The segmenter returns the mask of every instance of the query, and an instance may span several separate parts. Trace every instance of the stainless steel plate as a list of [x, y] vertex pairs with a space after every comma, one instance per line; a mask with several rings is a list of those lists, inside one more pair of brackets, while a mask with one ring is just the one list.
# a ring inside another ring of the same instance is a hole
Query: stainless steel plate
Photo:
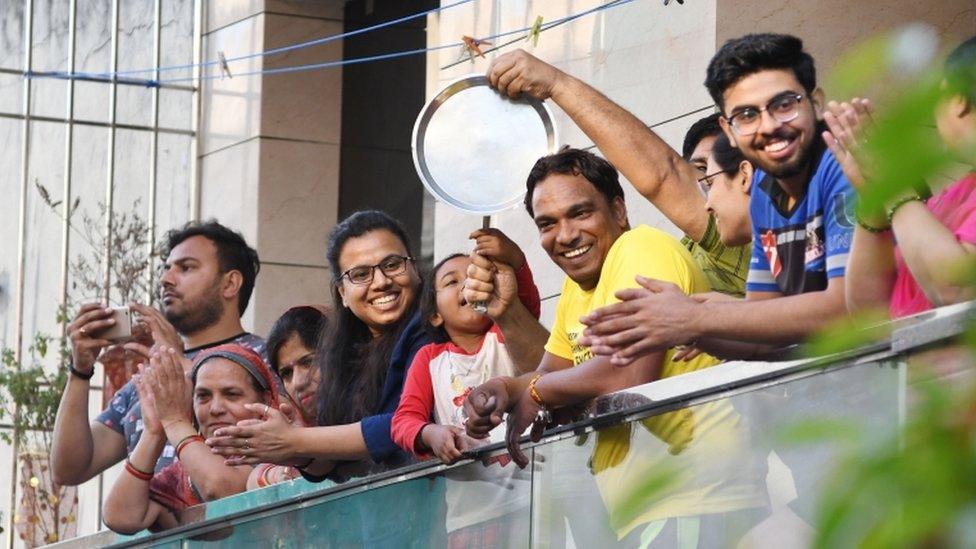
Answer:
[[414, 126], [412, 144], [413, 157], [416, 169], [425, 187], [434, 197], [465, 212], [481, 215], [493, 214], [519, 204], [524, 196], [526, 177], [538, 158], [556, 152], [558, 141], [551, 111], [543, 102], [530, 98], [511, 99], [490, 88], [485, 75], [470, 75], [451, 82], [422, 109]]

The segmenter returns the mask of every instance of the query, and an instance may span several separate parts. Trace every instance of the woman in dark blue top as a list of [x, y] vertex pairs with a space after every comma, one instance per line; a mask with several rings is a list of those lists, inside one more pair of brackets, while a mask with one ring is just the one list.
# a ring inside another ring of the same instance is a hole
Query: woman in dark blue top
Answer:
[[339, 480], [402, 464], [409, 458], [390, 439], [390, 422], [399, 400], [406, 371], [418, 349], [430, 342], [417, 313], [420, 277], [409, 249], [409, 240], [400, 223], [381, 211], [364, 211], [355, 213], [337, 225], [330, 234], [327, 256], [333, 277], [332, 291], [337, 313], [320, 345], [318, 356], [321, 370], [321, 384], [318, 396], [318, 427], [306, 428], [293, 427], [282, 414], [270, 409], [264, 421], [220, 429], [208, 442], [232, 464], [268, 462], [298, 466], [309, 480], [320, 480], [327, 477]]

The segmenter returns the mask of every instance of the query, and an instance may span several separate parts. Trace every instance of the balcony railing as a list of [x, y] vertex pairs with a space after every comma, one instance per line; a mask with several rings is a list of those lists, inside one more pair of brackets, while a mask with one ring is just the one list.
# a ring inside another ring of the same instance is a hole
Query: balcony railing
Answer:
[[504, 463], [507, 453], [498, 445], [487, 447], [480, 458], [502, 458], [486, 466], [482, 460], [468, 460], [449, 467], [431, 461], [337, 485], [316, 485], [300, 480], [219, 500], [187, 510], [178, 529], [126, 538], [107, 531], [61, 543], [61, 547], [143, 546], [156, 547], [277, 547], [360, 546], [443, 547], [448, 536], [476, 536], [496, 547], [607, 547], [612, 546], [691, 547], [760, 546], [775, 538], [777, 546], [806, 546], [813, 532], [815, 508], [843, 444], [836, 436], [798, 442], [783, 434], [812, 419], [822, 426], [838, 426], [865, 445], [890, 439], [905, 419], [913, 390], [907, 372], [916, 363], [937, 352], [939, 368], [927, 377], [952, 384], [973, 375], [971, 355], [953, 342], [975, 313], [970, 303], [937, 310], [895, 323], [888, 337], [852, 351], [826, 357], [769, 362], [733, 362], [600, 397], [590, 419], [548, 432], [539, 443], [522, 445], [532, 464], [523, 471]]

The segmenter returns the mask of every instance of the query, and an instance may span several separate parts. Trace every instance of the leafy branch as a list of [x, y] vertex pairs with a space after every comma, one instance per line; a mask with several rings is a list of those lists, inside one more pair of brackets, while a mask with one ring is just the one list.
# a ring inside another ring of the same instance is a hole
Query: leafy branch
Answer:
[[154, 294], [149, 286], [147, 274], [158, 254], [151, 244], [149, 223], [139, 214], [141, 200], [135, 200], [129, 212], [112, 210], [110, 235], [105, 232], [105, 219], [108, 213], [105, 204], [97, 202], [98, 216], [92, 216], [83, 210], [79, 225], [72, 221], [81, 204], [80, 197], [76, 197], [65, 215], [61, 208], [63, 201], [53, 199], [49, 191], [39, 182], [35, 180], [35, 187], [43, 202], [92, 248], [94, 257], [98, 258], [97, 263], [83, 254], [78, 254], [69, 264], [71, 287], [75, 294], [70, 300], [69, 307], [78, 302], [110, 300], [111, 296], [106, 296], [105, 273], [106, 258], [110, 269], [111, 287], [118, 292], [118, 299], [121, 305], [148, 295], [151, 302]]

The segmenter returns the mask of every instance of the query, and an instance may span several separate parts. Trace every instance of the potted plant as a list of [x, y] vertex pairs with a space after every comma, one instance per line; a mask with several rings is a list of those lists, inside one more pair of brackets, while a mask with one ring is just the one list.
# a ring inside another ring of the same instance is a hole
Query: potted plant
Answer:
[[25, 356], [19, 360], [12, 349], [4, 348], [0, 353], [0, 419], [12, 425], [12, 430], [0, 432], [0, 438], [17, 449], [17, 465], [20, 469], [18, 488], [20, 492], [19, 506], [14, 512], [14, 523], [20, 537], [27, 547], [35, 547], [73, 537], [77, 530], [78, 488], [56, 485], [49, 464], [53, 428], [59, 404], [66, 382], [66, 370], [64, 364], [69, 354], [65, 342], [42, 334], [36, 334]]

